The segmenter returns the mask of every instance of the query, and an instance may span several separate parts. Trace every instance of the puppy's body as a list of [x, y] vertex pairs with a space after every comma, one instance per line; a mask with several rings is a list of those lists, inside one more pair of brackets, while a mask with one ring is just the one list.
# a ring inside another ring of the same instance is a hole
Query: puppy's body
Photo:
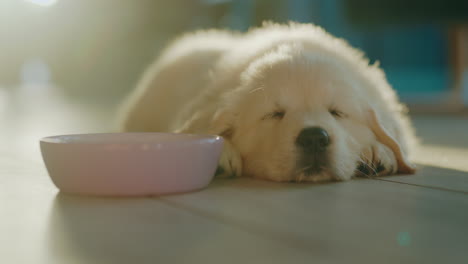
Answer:
[[[395, 95], [378, 66], [369, 66], [362, 53], [328, 34], [319, 27], [299, 24], [281, 25], [268, 24], [242, 35], [223, 31], [196, 32], [179, 38], [163, 52], [161, 57], [150, 67], [124, 109], [123, 129], [127, 131], [141, 131], [178, 132], [222, 135], [226, 140], [225, 150], [220, 164], [227, 175], [239, 174], [279, 181], [319, 181], [335, 179], [343, 180], [351, 178], [363, 164], [371, 172], [376, 170], [378, 174], [413, 171], [407, 161], [408, 147], [412, 134], [409, 124]], [[316, 140], [317, 130], [326, 140], [326, 145], [320, 146], [310, 141]]]
[[129, 131], [167, 132], [180, 129], [181, 123], [185, 122], [182, 112], [189, 112], [188, 105], [203, 93], [212, 81], [211, 74], [217, 61], [232, 48], [233, 41], [237, 39], [234, 35], [221, 31], [205, 31], [183, 36], [162, 52], [162, 56], [150, 66], [123, 109], [123, 129]]

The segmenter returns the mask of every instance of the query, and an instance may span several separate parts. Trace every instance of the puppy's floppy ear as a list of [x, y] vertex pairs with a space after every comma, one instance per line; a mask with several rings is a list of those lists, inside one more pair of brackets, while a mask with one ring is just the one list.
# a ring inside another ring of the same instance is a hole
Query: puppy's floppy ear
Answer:
[[406, 156], [402, 151], [400, 146], [396, 140], [390, 135], [382, 125], [373, 109], [368, 111], [368, 121], [371, 129], [376, 136], [377, 140], [391, 149], [394, 154], [397, 161], [398, 169], [399, 173], [411, 174], [415, 173], [415, 166], [408, 161]]

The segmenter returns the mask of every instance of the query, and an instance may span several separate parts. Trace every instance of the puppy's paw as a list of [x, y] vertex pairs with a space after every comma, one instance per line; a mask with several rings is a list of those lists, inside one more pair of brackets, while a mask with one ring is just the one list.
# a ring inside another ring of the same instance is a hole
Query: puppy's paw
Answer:
[[398, 168], [397, 161], [394, 154], [390, 148], [383, 144], [378, 142], [372, 146], [367, 148], [362, 151], [361, 160], [362, 161], [358, 167], [358, 176], [365, 176], [369, 177], [390, 175], [396, 173]]
[[236, 149], [232, 145], [229, 141], [225, 140], [224, 143], [223, 149], [216, 173], [215, 177], [226, 178], [232, 178], [241, 176], [242, 170], [242, 160], [240, 155]]
[[385, 145], [379, 143], [373, 147], [374, 149], [374, 157], [373, 164], [377, 176], [381, 176], [393, 174], [397, 172], [398, 166], [397, 161], [394, 154], [390, 148]]

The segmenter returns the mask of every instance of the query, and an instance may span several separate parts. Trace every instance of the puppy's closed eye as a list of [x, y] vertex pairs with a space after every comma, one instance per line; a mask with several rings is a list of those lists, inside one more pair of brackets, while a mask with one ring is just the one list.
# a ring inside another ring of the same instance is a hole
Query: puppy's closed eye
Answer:
[[329, 109], [329, 113], [336, 118], [343, 118], [347, 116], [341, 111], [336, 108], [333, 107]]
[[286, 113], [284, 110], [276, 110], [270, 113], [269, 113], [262, 117], [262, 120], [269, 119], [274, 119], [279, 120], [283, 119]]

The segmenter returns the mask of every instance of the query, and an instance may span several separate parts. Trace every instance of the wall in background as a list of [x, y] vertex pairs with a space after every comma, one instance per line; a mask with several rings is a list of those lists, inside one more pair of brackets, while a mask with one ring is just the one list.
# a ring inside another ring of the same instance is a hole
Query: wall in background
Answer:
[[[452, 86], [451, 65], [449, 58], [448, 26], [440, 23], [382, 23], [354, 21], [349, 13], [346, 0], [204, 0], [98, 0], [1, 0], [0, 8], [0, 86], [14, 88], [30, 80], [38, 82], [49, 81], [61, 89], [64, 94], [78, 98], [94, 98], [99, 101], [123, 96], [132, 88], [143, 70], [154, 58], [163, 45], [181, 32], [201, 28], [220, 27], [244, 30], [265, 20], [282, 22], [293, 20], [318, 24], [337, 36], [345, 38], [353, 45], [364, 50], [372, 61], [379, 60], [389, 79], [405, 100], [425, 99], [432, 94], [436, 98]], [[54, 5], [43, 7], [31, 2], [55, 1]]]

